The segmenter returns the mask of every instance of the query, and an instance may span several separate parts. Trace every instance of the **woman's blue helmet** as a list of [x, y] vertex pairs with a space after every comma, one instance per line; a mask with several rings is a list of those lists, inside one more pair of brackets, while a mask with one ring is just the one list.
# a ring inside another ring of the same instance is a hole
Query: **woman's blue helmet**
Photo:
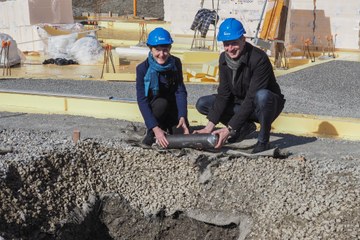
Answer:
[[221, 23], [217, 37], [217, 41], [229, 41], [238, 39], [243, 36], [246, 32], [241, 22], [237, 20], [234, 18], [227, 18]]
[[148, 46], [169, 45], [173, 43], [173, 41], [169, 32], [163, 28], [159, 27], [151, 31], [148, 36], [147, 43]]

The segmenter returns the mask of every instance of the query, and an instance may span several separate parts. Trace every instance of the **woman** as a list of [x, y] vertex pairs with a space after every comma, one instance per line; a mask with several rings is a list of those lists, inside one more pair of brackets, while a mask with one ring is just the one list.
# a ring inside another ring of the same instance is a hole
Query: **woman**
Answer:
[[147, 128], [147, 132], [142, 142], [147, 145], [151, 146], [156, 141], [161, 147], [166, 148], [169, 144], [166, 138], [167, 133], [172, 134], [175, 128], [182, 128], [184, 135], [189, 133], [187, 117], [187, 92], [183, 81], [182, 66], [180, 59], [170, 54], [170, 52], [173, 41], [168, 31], [159, 27], [150, 32], [147, 42], [147, 45], [150, 49], [147, 59], [136, 67], [136, 88], [138, 105], [145, 122]]

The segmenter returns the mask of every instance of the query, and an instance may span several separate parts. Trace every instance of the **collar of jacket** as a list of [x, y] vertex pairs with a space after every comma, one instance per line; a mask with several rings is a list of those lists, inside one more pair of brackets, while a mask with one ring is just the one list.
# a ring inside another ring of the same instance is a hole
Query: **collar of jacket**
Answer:
[[[243, 64], [248, 65], [249, 59], [249, 53], [252, 47], [253, 47], [250, 43], [246, 42], [242, 53], [240, 57], [240, 60]], [[224, 55], [220, 58], [220, 64], [223, 65], [228, 65], [226, 64], [225, 55], [226, 54], [224, 51]]]

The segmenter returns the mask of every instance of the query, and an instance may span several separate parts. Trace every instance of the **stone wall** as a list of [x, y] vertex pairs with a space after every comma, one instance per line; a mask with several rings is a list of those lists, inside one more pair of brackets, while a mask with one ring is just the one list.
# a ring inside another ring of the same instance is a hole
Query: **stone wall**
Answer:
[[[123, 15], [134, 15], [133, 6], [133, 0], [90, 0], [86, 1], [80, 0], [73, 0], [73, 8], [74, 16], [81, 16], [83, 12], [88, 12], [105, 13], [110, 11], [116, 14]], [[137, 2], [137, 11], [136, 15], [140, 17], [149, 17], [163, 19], [164, 17], [164, 5], [163, 0], [142, 0]]]

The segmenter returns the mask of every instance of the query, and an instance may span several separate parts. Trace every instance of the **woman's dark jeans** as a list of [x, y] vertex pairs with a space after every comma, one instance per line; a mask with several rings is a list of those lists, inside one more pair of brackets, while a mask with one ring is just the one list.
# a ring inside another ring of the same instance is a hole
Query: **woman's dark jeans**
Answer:
[[[183, 129], [176, 129], [176, 127], [179, 121], [178, 118], [178, 110], [175, 102], [169, 102], [167, 99], [163, 98], [156, 98], [150, 103], [153, 114], [157, 120], [159, 124], [159, 127], [163, 129], [165, 131], [169, 131], [170, 134], [177, 133]], [[188, 126], [189, 128], [189, 124], [187, 119], [185, 119]]]
[[[262, 89], [257, 92], [254, 100], [255, 110], [251, 115], [248, 121], [254, 121], [260, 123], [260, 131], [258, 136], [258, 140], [263, 143], [269, 142], [271, 127], [272, 122], [279, 116], [284, 107], [285, 100], [278, 95], [266, 89]], [[204, 96], [199, 98], [196, 104], [196, 107], [199, 112], [204, 115], [208, 115], [209, 112], [215, 102], [216, 94]], [[222, 115], [219, 121], [226, 126], [234, 114], [241, 111], [241, 104], [229, 103]]]

